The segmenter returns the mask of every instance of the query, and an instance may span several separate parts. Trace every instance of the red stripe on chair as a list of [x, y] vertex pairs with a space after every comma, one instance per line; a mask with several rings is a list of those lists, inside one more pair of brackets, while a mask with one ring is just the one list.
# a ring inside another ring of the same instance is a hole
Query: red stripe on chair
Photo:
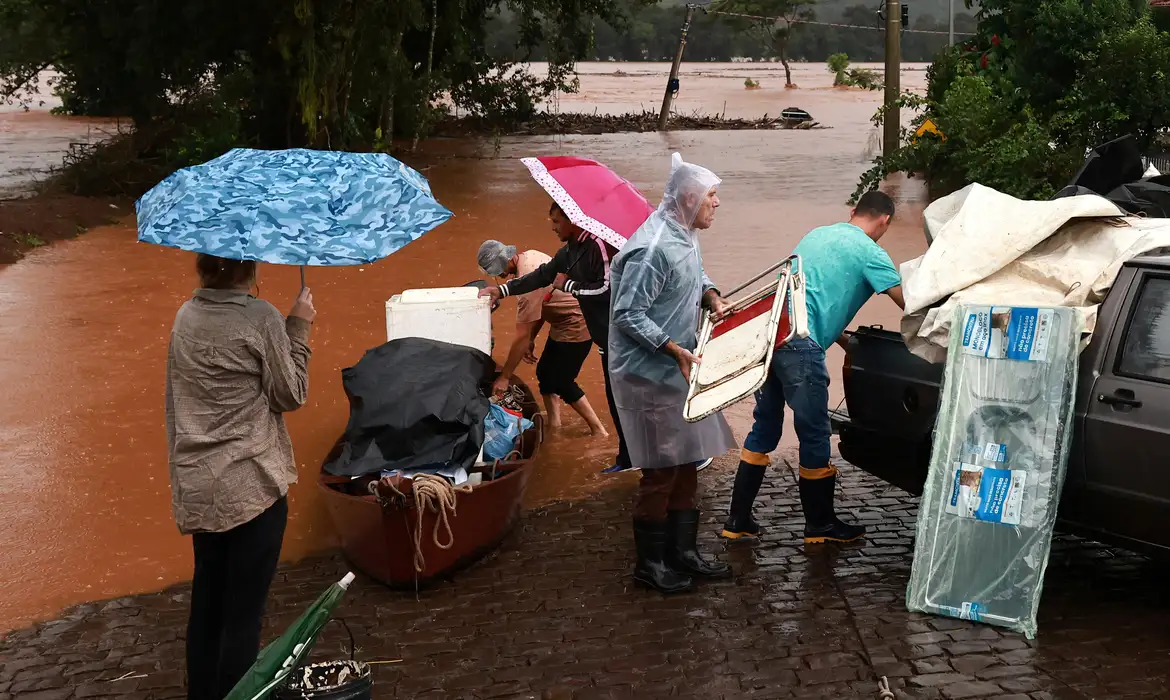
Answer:
[[775, 294], [770, 294], [727, 318], [712, 329], [711, 339], [714, 339], [735, 329], [759, 317], [770, 313], [774, 303]]
[[789, 316], [789, 311], [790, 305], [786, 303], [783, 306], [781, 317], [778, 324], [777, 339], [774, 347], [778, 348], [785, 344], [784, 341], [788, 336], [790, 332], [791, 324]]
[[[733, 330], [756, 318], [770, 313], [774, 302], [775, 294], [769, 295], [727, 318], [713, 328], [710, 338], [712, 340]], [[791, 322], [789, 316], [790, 304], [784, 302], [778, 325], [777, 337], [774, 347], [778, 348], [785, 344], [784, 341], [790, 333]]]

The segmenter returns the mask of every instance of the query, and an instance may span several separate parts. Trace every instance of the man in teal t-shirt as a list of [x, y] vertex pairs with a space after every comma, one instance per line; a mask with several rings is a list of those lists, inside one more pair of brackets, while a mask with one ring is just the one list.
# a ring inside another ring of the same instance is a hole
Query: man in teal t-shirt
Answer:
[[894, 213], [894, 203], [884, 192], [872, 191], [862, 196], [847, 222], [814, 229], [805, 236], [793, 252], [801, 257], [805, 278], [810, 337], [796, 339], [775, 350], [768, 379], [756, 395], [753, 427], [743, 446], [724, 535], [731, 539], [759, 536], [760, 528], [752, 516], [752, 507], [770, 460], [769, 453], [776, 449], [782, 434], [785, 402], [792, 410], [794, 428], [799, 439], [800, 465], [799, 491], [805, 518], [805, 543], [846, 542], [862, 538], [865, 528], [844, 523], [836, 517], [833, 500], [837, 473], [830, 460], [829, 376], [825, 362], [825, 351], [834, 341], [844, 345], [843, 332], [871, 295], [885, 293], [904, 309], [900, 277], [888, 254], [877, 243], [888, 229]]

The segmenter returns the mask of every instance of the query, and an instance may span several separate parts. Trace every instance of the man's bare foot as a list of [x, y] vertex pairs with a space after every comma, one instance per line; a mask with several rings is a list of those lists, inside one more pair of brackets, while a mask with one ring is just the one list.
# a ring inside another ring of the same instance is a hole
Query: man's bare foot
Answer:
[[549, 427], [554, 430], [560, 429], [563, 426], [559, 420], [551, 419], [549, 421]]
[[590, 429], [591, 436], [596, 437], [609, 438], [609, 433], [603, 428], [605, 427], [599, 427]]

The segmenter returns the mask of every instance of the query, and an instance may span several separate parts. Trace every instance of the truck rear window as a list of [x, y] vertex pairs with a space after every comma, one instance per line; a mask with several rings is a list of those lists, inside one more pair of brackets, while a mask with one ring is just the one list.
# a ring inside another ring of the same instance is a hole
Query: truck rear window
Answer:
[[1118, 364], [1118, 374], [1162, 382], [1170, 382], [1170, 278], [1149, 277], [1143, 283], [1136, 306], [1130, 318]]

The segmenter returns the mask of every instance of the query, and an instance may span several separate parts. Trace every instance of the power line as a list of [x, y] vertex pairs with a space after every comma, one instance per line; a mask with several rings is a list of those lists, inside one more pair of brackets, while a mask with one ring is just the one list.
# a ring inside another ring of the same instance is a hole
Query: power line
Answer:
[[[710, 10], [703, 6], [696, 6], [706, 14], [717, 15], [772, 22], [783, 21], [790, 25], [801, 24], [805, 25], [852, 29], [859, 29], [877, 31], [885, 31], [884, 27], [825, 22], [811, 20], [791, 19], [784, 17], [771, 17], [715, 10]], [[903, 29], [904, 32], [908, 33], [949, 36], [950, 32], [946, 31], [913, 29]], [[975, 36], [971, 33], [955, 32], [955, 36]]]

